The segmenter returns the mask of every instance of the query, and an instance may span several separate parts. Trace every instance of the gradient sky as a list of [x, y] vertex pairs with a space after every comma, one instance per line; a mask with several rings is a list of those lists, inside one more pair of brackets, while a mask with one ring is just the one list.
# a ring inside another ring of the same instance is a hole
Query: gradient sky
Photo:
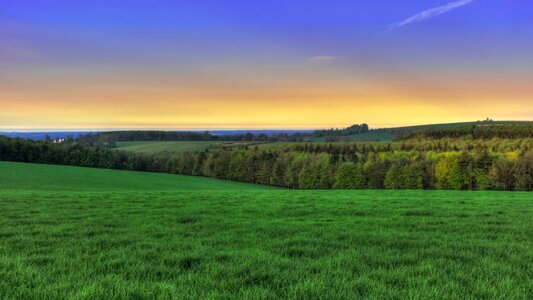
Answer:
[[488, 117], [499, 120], [533, 120], [533, 1], [473, 0], [421, 0], [239, 1], [225, 0], [141, 1], [1, 0], [0, 5], [0, 130], [154, 128], [170, 129], [265, 128], [306, 128], [333, 127], [365, 122], [374, 127], [476, 120]]

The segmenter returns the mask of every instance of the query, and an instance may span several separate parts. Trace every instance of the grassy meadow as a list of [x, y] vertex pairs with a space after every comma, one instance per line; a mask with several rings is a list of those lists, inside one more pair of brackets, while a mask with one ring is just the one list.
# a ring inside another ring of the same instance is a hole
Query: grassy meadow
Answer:
[[120, 150], [133, 152], [140, 153], [146, 153], [148, 154], [164, 152], [181, 153], [188, 152], [203, 151], [206, 149], [220, 148], [219, 147], [228, 142], [206, 141], [133, 141], [131, 142], [117, 142], [115, 149]]
[[5, 192], [6, 190], [25, 191], [33, 190], [62, 192], [69, 191], [166, 191], [193, 190], [230, 190], [253, 189], [277, 189], [272, 187], [200, 177], [185, 176], [172, 174], [139, 172], [78, 167], [53, 165], [0, 162], [0, 191]]
[[245, 146], [266, 150], [292, 146], [295, 145], [302, 144], [297, 142], [253, 142], [231, 141], [162, 141], [135, 141], [131, 142], [117, 142], [116, 147], [112, 149], [137, 153], [152, 154], [167, 152], [167, 153], [180, 154], [188, 152], [205, 151], [205, 150], [214, 151], [225, 149], [239, 148]]
[[236, 299], [351, 299], [355, 298], [400, 299], [406, 298], [423, 299], [445, 298], [464, 299], [531, 299], [533, 295], [533, 199], [531, 193], [437, 191], [300, 191], [268, 189], [264, 187], [194, 177], [0, 162], [0, 299], [94, 299], [125, 298]]
[[215, 141], [133, 141], [131, 142], [117, 142], [114, 149], [119, 150], [139, 153], [152, 154], [164, 152], [180, 154], [179, 153], [202, 151], [207, 150], [211, 151], [226, 148], [232, 148], [242, 146], [257, 146], [261, 148], [276, 147], [285, 145], [291, 143], [273, 143], [263, 142]]

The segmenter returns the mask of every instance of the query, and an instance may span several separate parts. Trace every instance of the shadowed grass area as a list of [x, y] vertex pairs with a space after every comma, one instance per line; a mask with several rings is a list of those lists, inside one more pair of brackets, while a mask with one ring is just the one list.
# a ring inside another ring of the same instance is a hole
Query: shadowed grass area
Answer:
[[531, 299], [533, 295], [532, 277], [533, 263], [533, 200], [530, 193], [432, 191], [291, 191], [287, 190], [78, 192], [54, 192], [24, 191], [0, 191], [0, 298], [36, 299], [49, 298], [101, 299], [118, 298], [222, 298], [275, 299], [300, 298], [346, 299], [361, 298], [397, 299], [472, 298]]

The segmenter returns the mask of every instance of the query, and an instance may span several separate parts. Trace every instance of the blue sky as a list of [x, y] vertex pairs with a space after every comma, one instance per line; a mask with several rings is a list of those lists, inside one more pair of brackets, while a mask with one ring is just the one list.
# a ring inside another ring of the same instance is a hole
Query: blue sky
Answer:
[[[127, 127], [215, 127], [219, 128], [256, 127], [326, 127], [361, 121], [383, 126], [435, 121], [440, 122], [482, 118], [486, 115], [500, 119], [532, 119], [533, 113], [529, 100], [533, 94], [529, 82], [533, 74], [533, 1], [453, 0], [435, 1], [98, 1], [23, 1], [4, 0], [0, 5], [0, 102], [5, 108], [0, 114], [0, 128], [62, 127], [78, 128]], [[287, 113], [278, 118], [272, 116], [281, 103], [286, 104]], [[38, 115], [43, 109], [48, 112], [47, 117]], [[399, 110], [408, 115], [397, 116]], [[447, 6], [453, 9], [437, 10]]]

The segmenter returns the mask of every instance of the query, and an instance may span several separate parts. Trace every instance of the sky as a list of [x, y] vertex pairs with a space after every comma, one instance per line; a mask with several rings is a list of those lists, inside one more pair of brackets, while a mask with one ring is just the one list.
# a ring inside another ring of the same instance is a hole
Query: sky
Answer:
[[497, 120], [533, 120], [533, 1], [473, 0], [372, 0], [286, 1], [186, 0], [178, 1], [102, 0], [82, 1], [60, 0], [1, 0], [0, 5], [0, 130], [84, 129], [185, 129], [328, 128], [366, 122], [373, 128], [420, 124], [481, 120], [487, 117]]

